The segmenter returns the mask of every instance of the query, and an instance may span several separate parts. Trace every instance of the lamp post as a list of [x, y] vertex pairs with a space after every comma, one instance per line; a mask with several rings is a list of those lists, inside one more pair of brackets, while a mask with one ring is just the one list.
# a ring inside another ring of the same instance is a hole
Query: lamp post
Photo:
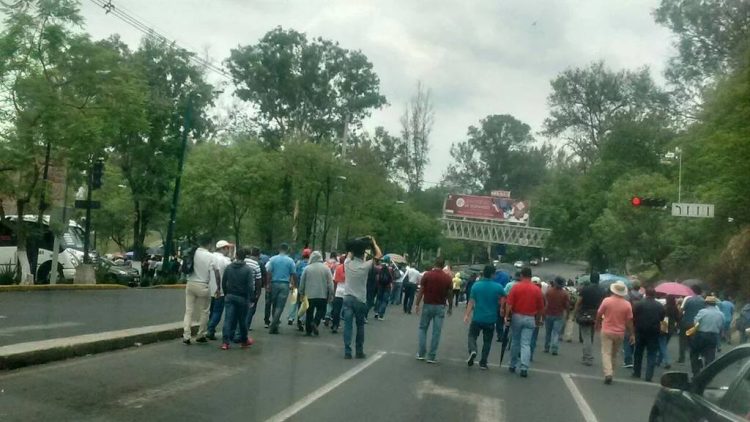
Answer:
[[678, 203], [681, 203], [681, 194], [682, 172], [682, 156], [683, 150], [679, 147], [675, 147], [674, 151], [667, 152], [664, 156], [664, 160], [661, 162], [665, 164], [676, 159], [678, 160]]

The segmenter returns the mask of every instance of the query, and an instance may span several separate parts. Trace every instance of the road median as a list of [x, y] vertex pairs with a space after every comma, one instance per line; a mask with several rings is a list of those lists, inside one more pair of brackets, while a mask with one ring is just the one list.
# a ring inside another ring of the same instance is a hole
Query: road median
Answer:
[[62, 338], [16, 344], [0, 347], [0, 371], [13, 369], [81, 356], [127, 348], [156, 342], [176, 339], [182, 336], [183, 331], [181, 322], [142, 327]]

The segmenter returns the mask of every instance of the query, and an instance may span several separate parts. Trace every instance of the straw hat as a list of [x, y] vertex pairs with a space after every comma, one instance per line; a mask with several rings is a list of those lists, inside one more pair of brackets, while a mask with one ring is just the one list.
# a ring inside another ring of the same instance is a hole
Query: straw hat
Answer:
[[614, 294], [623, 297], [627, 296], [628, 292], [628, 288], [622, 281], [618, 281], [613, 283], [610, 286], [610, 291]]
[[707, 296], [705, 299], [705, 303], [707, 304], [714, 305], [718, 304], [719, 301], [717, 297], [713, 296]]

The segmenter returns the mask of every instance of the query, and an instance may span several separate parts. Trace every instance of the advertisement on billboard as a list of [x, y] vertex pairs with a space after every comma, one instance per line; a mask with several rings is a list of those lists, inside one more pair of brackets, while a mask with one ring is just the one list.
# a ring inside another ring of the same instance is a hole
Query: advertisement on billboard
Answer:
[[528, 202], [510, 198], [486, 196], [464, 195], [450, 194], [445, 202], [444, 211], [444, 215], [450, 217], [458, 217], [489, 220], [494, 220], [509, 223], [524, 224], [528, 225], [529, 221], [529, 209]]

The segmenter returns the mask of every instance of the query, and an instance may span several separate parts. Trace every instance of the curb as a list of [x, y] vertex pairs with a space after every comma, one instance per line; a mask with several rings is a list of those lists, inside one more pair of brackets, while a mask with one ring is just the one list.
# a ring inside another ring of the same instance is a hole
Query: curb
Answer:
[[[140, 345], [176, 339], [182, 337], [183, 330], [181, 322], [128, 329], [33, 342], [22, 343], [0, 347], [0, 371], [8, 370], [76, 357], [127, 348]], [[194, 332], [198, 325], [193, 325]]]
[[74, 290], [107, 290], [128, 289], [128, 287], [123, 285], [115, 284], [57, 284], [55, 285], [20, 285], [0, 286], [0, 293], [5, 292], [20, 292], [41, 291]]
[[172, 284], [170, 285], [164, 284], [160, 285], [157, 285], [148, 287], [146, 288], [155, 289], [184, 289], [186, 288], [186, 284]]

